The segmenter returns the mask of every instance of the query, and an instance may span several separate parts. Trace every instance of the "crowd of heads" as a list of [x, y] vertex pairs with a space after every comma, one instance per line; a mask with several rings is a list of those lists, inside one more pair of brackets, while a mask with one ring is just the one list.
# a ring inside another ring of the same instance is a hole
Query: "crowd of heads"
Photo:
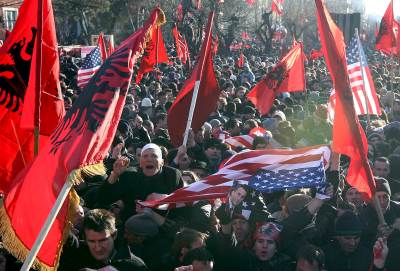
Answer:
[[[229, 56], [214, 56], [214, 68], [221, 93], [216, 107], [200, 130], [190, 130], [186, 146], [174, 147], [170, 142], [167, 119], [169, 109], [191, 71], [176, 58], [172, 56], [169, 64], [160, 64], [155, 72], [147, 73], [139, 84], [132, 83], [109, 155], [105, 162], [108, 172], [106, 176], [87, 177], [85, 183], [75, 188], [82, 200], [74, 220], [72, 232], [88, 251], [97, 264], [90, 268], [112, 266], [113, 270], [188, 270], [295, 270], [300, 271], [335, 270], [335, 264], [351, 266], [347, 270], [362, 270], [367, 265], [382, 269], [376, 249], [385, 256], [384, 265], [389, 271], [398, 269], [400, 265], [394, 254], [399, 252], [400, 208], [397, 202], [400, 198], [400, 62], [367, 48], [367, 56], [383, 115], [359, 116], [368, 140], [368, 156], [376, 181], [376, 195], [386, 221], [384, 225], [378, 222], [373, 203], [355, 188], [346, 183], [345, 174], [351, 157], [338, 157], [336, 163], [326, 174], [333, 191], [326, 201], [316, 197], [315, 189], [304, 189], [261, 194], [235, 180], [226, 198], [210, 202], [197, 202], [167, 211], [152, 210], [145, 207], [130, 205], [130, 198], [122, 197], [106, 205], [102, 204], [106, 189], [116, 185], [130, 172], [144, 179], [135, 181], [167, 180], [167, 172], [178, 172], [178, 183], [168, 190], [168, 194], [181, 187], [192, 185], [218, 171], [222, 161], [241, 151], [299, 147], [332, 143], [332, 120], [329, 115], [327, 103], [333, 83], [322, 58], [306, 62], [306, 91], [283, 93], [276, 98], [269, 113], [262, 115], [246, 97], [250, 90], [280, 60], [278, 55], [255, 55], [247, 52], [244, 67], [237, 66], [238, 53], [234, 52]], [[61, 85], [67, 111], [84, 89], [77, 88], [76, 73], [83, 60], [65, 54], [61, 59]], [[262, 135], [254, 136], [250, 146], [234, 146], [227, 143], [226, 138], [245, 135], [258, 128], [266, 129]], [[167, 196], [150, 183], [143, 194], [132, 195], [132, 199], [155, 200]], [[124, 246], [141, 259], [127, 262], [115, 261]], [[176, 56], [172, 46], [167, 45], [170, 55]], [[7, 259], [7, 266], [16, 263]]]

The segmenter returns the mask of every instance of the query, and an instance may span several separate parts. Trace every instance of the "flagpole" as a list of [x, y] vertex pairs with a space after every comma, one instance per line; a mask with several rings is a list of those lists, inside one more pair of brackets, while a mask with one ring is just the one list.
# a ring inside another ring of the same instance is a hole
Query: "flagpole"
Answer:
[[156, 45], [156, 66], [158, 71], [158, 57], [159, 49], [158, 51], [159, 41], [159, 31], [161, 31], [161, 29], [159, 27], [158, 25], [157, 30]]
[[39, 146], [40, 124], [40, 114], [41, 92], [42, 85], [41, 82], [41, 78], [42, 56], [42, 38], [43, 20], [42, 15], [43, 17], [43, 0], [38, 0], [37, 32], [36, 45], [37, 45], [36, 50], [36, 75], [35, 98], [34, 121], [34, 156], [37, 156], [39, 151]]
[[64, 184], [57, 198], [55, 203], [52, 208], [44, 224], [39, 233], [38, 237], [37, 237], [33, 246], [24, 262], [23, 266], [21, 267], [20, 271], [28, 271], [31, 267], [38, 253], [58, 214], [63, 205], [64, 202], [69, 193], [69, 192], [73, 185], [73, 181], [72, 180], [75, 174], [75, 171], [71, 171], [73, 172], [68, 176], [67, 180]]
[[360, 68], [362, 77], [363, 85], [363, 92], [366, 111], [367, 117], [367, 125], [366, 134], [368, 134], [368, 130], [370, 126], [370, 120], [368, 104], [368, 99], [365, 87], [366, 85], [365, 77], [363, 67], [361, 51], [361, 44], [358, 33], [358, 28], [355, 28], [355, 35], [357, 40], [358, 50], [358, 59], [360, 63]]
[[[360, 63], [361, 72], [362, 76], [363, 84], [363, 91], [367, 116], [367, 128], [365, 132], [367, 136], [368, 133], [368, 129], [370, 126], [370, 119], [368, 105], [368, 98], [367, 98], [365, 86], [366, 86], [365, 82], [365, 78], [363, 68], [361, 52], [361, 44], [358, 33], [358, 28], [355, 28], [355, 35], [357, 40], [358, 50], [358, 59]], [[380, 224], [386, 224], [385, 219], [382, 211], [380, 202], [375, 193], [374, 192], [373, 199], [373, 203], [374, 203], [378, 218]], [[367, 177], [371, 179], [371, 180], [374, 178], [370, 167], [368, 163], [368, 170], [367, 171], [369, 176]], [[369, 162], [364, 161], [362, 162], [367, 163]]]
[[[199, 89], [201, 81], [200, 80], [196, 80], [193, 93], [190, 107], [189, 112], [187, 124], [185, 130], [183, 144], [185, 147], [187, 144], [189, 132], [191, 128], [192, 121], [195, 108]], [[204, 42], [206, 42], [206, 46], [208, 45], [210, 40], [212, 31], [211, 30], [213, 22], [214, 16], [214, 11], [212, 11], [212, 13], [210, 23], [210, 27], [207, 38]], [[201, 79], [202, 77], [204, 67], [205, 59], [206, 58], [203, 58], [202, 61], [200, 68], [200, 72], [198, 78]], [[205, 52], [206, 50], [208, 48], [205, 48]]]

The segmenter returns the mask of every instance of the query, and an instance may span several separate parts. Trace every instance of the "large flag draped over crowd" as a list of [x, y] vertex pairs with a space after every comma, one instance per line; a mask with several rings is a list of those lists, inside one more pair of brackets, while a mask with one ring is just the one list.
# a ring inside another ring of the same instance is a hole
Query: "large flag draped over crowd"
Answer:
[[[146, 46], [146, 42], [152, 38], [153, 30], [165, 21], [164, 13], [156, 7], [143, 27], [133, 34], [119, 46], [117, 50], [108, 58], [95, 75], [91, 79], [71, 108], [52, 134], [50, 140], [43, 148], [32, 164], [25, 168], [13, 181], [12, 186], [4, 200], [4, 204], [0, 212], [0, 230], [3, 243], [8, 250], [20, 259], [25, 259], [34, 242], [61, 190], [67, 180], [76, 183], [81, 182], [81, 174], [104, 174], [104, 167], [101, 162], [107, 155], [115, 134], [131, 79], [134, 65]], [[70, 205], [71, 211], [78, 203], [72, 192], [70, 198], [65, 201], [42, 246], [34, 263], [34, 267], [44, 270], [56, 270], [62, 246], [69, 230], [67, 220], [71, 218], [68, 210]], [[40, 186], [40, 193], [36, 190]]]
[[[149, 207], [159, 207], [160, 209], [181, 207], [201, 200], [211, 200], [219, 198], [225, 198], [235, 180], [248, 185], [259, 191], [268, 192], [285, 189], [292, 189], [304, 187], [313, 187], [317, 185], [324, 186], [325, 178], [323, 176], [315, 182], [308, 182], [311, 179], [306, 175], [312, 172], [315, 167], [317, 172], [328, 167], [331, 152], [328, 146], [314, 146], [292, 150], [254, 150], [241, 152], [231, 157], [221, 165], [219, 170], [214, 174], [185, 188], [181, 188], [165, 198], [160, 200], [140, 202], [141, 205]], [[265, 178], [257, 177], [260, 173], [264, 174], [277, 175], [269, 177], [275, 178], [272, 183], [270, 178]], [[307, 178], [307, 183], [302, 182]]]

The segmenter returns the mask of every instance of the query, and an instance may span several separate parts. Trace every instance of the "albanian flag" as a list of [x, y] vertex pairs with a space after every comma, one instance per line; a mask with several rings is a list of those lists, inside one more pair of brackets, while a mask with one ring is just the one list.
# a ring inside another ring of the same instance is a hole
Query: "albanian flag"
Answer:
[[[9, 35], [0, 50], [0, 138], [2, 154], [0, 158], [0, 191], [7, 193], [11, 180], [27, 165], [31, 162], [34, 156], [33, 149], [33, 128], [40, 126], [40, 147], [45, 144], [46, 136], [50, 135], [64, 115], [64, 105], [60, 89], [59, 78], [59, 61], [53, 13], [50, 0], [43, 0], [43, 28], [41, 42], [42, 46], [41, 63], [37, 67], [38, 59], [37, 23], [38, 19], [38, 2], [34, 0], [25, 0], [19, 10], [19, 15], [13, 31]], [[37, 88], [37, 69], [40, 69], [41, 90]]]
[[304, 60], [303, 45], [299, 42], [286, 54], [278, 64], [274, 66], [272, 70], [247, 94], [247, 98], [251, 101], [260, 112], [262, 116], [268, 113], [275, 99], [276, 95], [283, 92], [288, 92], [301, 91], [305, 89]]
[[169, 61], [162, 34], [161, 27], [157, 27], [152, 30], [151, 40], [143, 55], [138, 72], [136, 79], [136, 84], [139, 84], [144, 74], [149, 72], [153, 70], [154, 65], [165, 62]]
[[[91, 79], [71, 108], [52, 134], [48, 142], [33, 162], [13, 180], [12, 187], [6, 196], [0, 211], [0, 231], [3, 243], [7, 250], [23, 261], [28, 254], [61, 190], [67, 181], [75, 183], [82, 181], [82, 175], [105, 174], [102, 160], [107, 156], [115, 134], [125, 102], [125, 98], [131, 81], [134, 66], [140, 53], [144, 50], [152, 29], [165, 21], [164, 13], [157, 7], [151, 14], [145, 25], [121, 44], [118, 48], [104, 63], [98, 71]], [[68, 235], [71, 215], [69, 211], [74, 209], [78, 201], [73, 192], [64, 202], [34, 262], [35, 269], [50, 271], [56, 270], [63, 243]]]
[[199, 88], [191, 127], [195, 132], [198, 131], [207, 119], [210, 113], [216, 108], [218, 99], [220, 93], [213, 66], [212, 55], [212, 28], [214, 16], [214, 11], [209, 15], [205, 38], [201, 48], [199, 57], [190, 77], [185, 81], [184, 85], [178, 95], [168, 112], [168, 129], [171, 139], [172, 144], [177, 147], [183, 144], [183, 137], [189, 114], [190, 107], [194, 90], [196, 83], [199, 84]]
[[346, 178], [346, 181], [360, 192], [364, 192], [370, 199], [375, 189], [375, 184], [370, 166], [367, 159], [368, 145], [367, 140], [358, 119], [354, 108], [353, 97], [348, 77], [347, 68], [344, 39], [343, 34], [334, 22], [325, 6], [323, 5], [322, 0], [315, 0], [317, 9], [317, 20], [322, 49], [332, 79], [336, 97], [335, 108], [335, 115], [333, 127], [333, 140], [332, 147], [335, 152], [347, 155], [351, 159]]
[[393, 6], [393, 1], [390, 1], [389, 5], [381, 21], [381, 22], [378, 34], [376, 37], [376, 49], [381, 51], [387, 54], [391, 55], [391, 54], [400, 56], [400, 23], [394, 19]]

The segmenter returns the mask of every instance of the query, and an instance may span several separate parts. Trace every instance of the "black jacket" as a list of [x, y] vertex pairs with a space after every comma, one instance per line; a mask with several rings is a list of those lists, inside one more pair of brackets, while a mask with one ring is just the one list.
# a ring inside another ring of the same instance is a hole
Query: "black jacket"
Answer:
[[124, 210], [122, 214], [122, 218], [123, 220], [135, 214], [135, 210], [136, 200], [144, 200], [152, 193], [169, 194], [182, 187], [183, 187], [183, 183], [182, 176], [179, 170], [164, 165], [159, 173], [151, 177], [145, 176], [141, 170], [135, 171], [126, 171], [122, 174], [117, 182], [113, 184], [111, 184], [106, 181], [97, 191], [98, 207], [104, 208], [110, 204], [120, 200], [124, 201]]
[[75, 235], [70, 234], [69, 238], [63, 248], [63, 252], [60, 260], [60, 264], [57, 270], [60, 271], [77, 271], [83, 268], [99, 269], [108, 266], [112, 266], [118, 270], [123, 271], [137, 271], [141, 270], [145, 271], [149, 270], [143, 260], [131, 253], [128, 246], [121, 247], [113, 252], [112, 256], [109, 261], [105, 263], [96, 260], [91, 254], [85, 242], [81, 241], [77, 242]]

